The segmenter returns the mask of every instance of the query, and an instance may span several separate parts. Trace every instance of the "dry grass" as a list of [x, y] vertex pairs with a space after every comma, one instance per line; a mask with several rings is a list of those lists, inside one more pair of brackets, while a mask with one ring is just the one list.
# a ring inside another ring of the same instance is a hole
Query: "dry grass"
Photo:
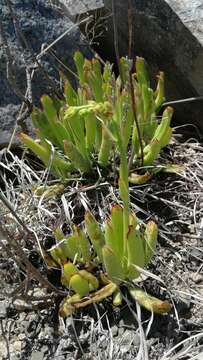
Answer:
[[[191, 139], [185, 142], [180, 142], [177, 136], [164, 154], [161, 161], [171, 161], [184, 165], [185, 169], [181, 174], [159, 175], [148, 184], [131, 188], [131, 206], [144, 220], [152, 217], [158, 219], [161, 241], [150, 268], [155, 275], [150, 281], [164, 296], [168, 296], [174, 305], [174, 317], [179, 333], [184, 333], [185, 339], [166, 348], [159, 360], [178, 359], [195, 359], [197, 354], [203, 351], [200, 339], [202, 339], [202, 330], [200, 317], [203, 312], [203, 280], [197, 281], [198, 275], [201, 277], [203, 265], [202, 258], [199, 254], [203, 253], [202, 241], [203, 235], [203, 190], [203, 162], [202, 157], [203, 147], [197, 140]], [[18, 237], [22, 232], [22, 227], [5, 203], [0, 209], [1, 225], [4, 218], [4, 229], [15, 235], [19, 245], [28, 257], [30, 251], [35, 250], [39, 252], [44, 237], [52, 232], [55, 227], [64, 223], [70, 225], [71, 221], [81, 222], [84, 211], [90, 208], [102, 221], [107, 217], [111, 204], [118, 201], [118, 194], [113, 179], [104, 182], [98, 169], [93, 183], [80, 179], [71, 179], [66, 183], [64, 193], [59, 197], [48, 199], [43, 195], [38, 199], [33, 192], [33, 186], [44, 184], [51, 184], [55, 182], [47, 171], [36, 169], [35, 160], [28, 160], [25, 153], [21, 158], [5, 150], [1, 155], [1, 180], [7, 200], [15, 213], [34, 237]], [[102, 316], [96, 306], [97, 319], [81, 315], [80, 321], [87, 321], [91, 330], [89, 334], [90, 343], [88, 351], [96, 359], [114, 359], [125, 358], [125, 331], [119, 339], [112, 335], [112, 329], [109, 319], [108, 305]], [[136, 346], [128, 344], [130, 352], [134, 354], [135, 358], [141, 360], [152, 359], [153, 348], [156, 349], [157, 344], [150, 346], [150, 337], [153, 336], [151, 328], [154, 320], [153, 316], [143, 320], [142, 310], [138, 306], [135, 310], [125, 297], [126, 303], [120, 314], [128, 307], [133, 319], [134, 336], [139, 339]], [[13, 279], [16, 286], [15, 297], [20, 299], [27, 292], [28, 300], [36, 306], [39, 301], [31, 301], [33, 296], [33, 282], [28, 276], [23, 283], [20, 281], [22, 269], [19, 269], [18, 257], [14, 251], [8, 261], [14, 265], [18, 275]], [[195, 325], [199, 325], [199, 330], [194, 325], [194, 332], [182, 330], [181, 317], [178, 307], [178, 302], [189, 300], [191, 308], [191, 320]], [[7, 241], [4, 236], [1, 240], [2, 249], [1, 262], [5, 262]], [[78, 351], [87, 353], [87, 349], [83, 350], [83, 342], [81, 342], [81, 334], [77, 333]], [[1, 287], [8, 290], [8, 273]], [[105, 341], [107, 345], [106, 350], [101, 347]], [[13, 293], [13, 282], [9, 288]], [[107, 325], [103, 328], [104, 318]], [[64, 332], [68, 331], [64, 323]], [[187, 268], [191, 262], [191, 268]], [[158, 282], [159, 277], [162, 281]]]

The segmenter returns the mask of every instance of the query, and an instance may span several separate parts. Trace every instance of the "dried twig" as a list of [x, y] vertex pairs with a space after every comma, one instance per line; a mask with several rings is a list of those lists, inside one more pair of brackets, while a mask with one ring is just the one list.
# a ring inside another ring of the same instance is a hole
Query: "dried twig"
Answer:
[[130, 0], [128, 0], [128, 56], [130, 60], [132, 58], [132, 54], [133, 38], [133, 18], [132, 1]]
[[116, 1], [114, 0], [112, 0], [112, 11], [113, 23], [114, 41], [114, 46], [116, 58], [118, 68], [122, 83], [123, 83], [122, 74], [122, 72], [120, 66], [120, 56], [119, 52], [118, 35], [117, 29], [116, 16]]
[[11, 359], [10, 355], [9, 342], [7, 337], [5, 333], [5, 330], [3, 325], [3, 321], [4, 320], [0, 319], [0, 325], [2, 337], [5, 341], [6, 345], [7, 355], [7, 359], [9, 360]]

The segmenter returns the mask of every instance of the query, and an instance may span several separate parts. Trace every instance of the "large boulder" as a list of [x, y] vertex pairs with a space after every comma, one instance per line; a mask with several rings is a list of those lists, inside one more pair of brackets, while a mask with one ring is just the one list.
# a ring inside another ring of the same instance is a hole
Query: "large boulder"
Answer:
[[[144, 57], [149, 64], [153, 76], [159, 70], [164, 70], [166, 77], [167, 100], [175, 100], [203, 95], [203, 4], [201, 0], [192, 1], [184, 0], [132, 0], [133, 20], [133, 55], [139, 55]], [[121, 56], [128, 54], [128, 1], [116, 0], [116, 21], [118, 33], [118, 40], [119, 52]], [[181, 123], [187, 122], [198, 126], [203, 133], [203, 101], [174, 105], [175, 109], [176, 117]], [[108, 29], [105, 38], [102, 39], [102, 52], [105, 48], [108, 56], [115, 61], [114, 42], [112, 19], [110, 18], [108, 22]], [[104, 0], [105, 6], [111, 13], [111, 0]]]
[[[92, 57], [92, 52], [84, 37], [77, 26], [68, 18], [64, 12], [61, 12], [59, 7], [54, 5], [54, 1], [37, 0], [12, 0], [13, 11], [19, 20], [20, 30], [31, 48], [36, 55], [40, 53], [42, 46], [50, 44], [62, 34], [69, 29], [69, 32], [51, 48], [54, 55], [68, 66], [73, 69], [73, 62], [72, 58], [75, 50], [79, 49], [88, 57]], [[7, 59], [5, 46], [0, 46], [0, 147], [7, 146], [16, 123], [16, 117], [20, 108], [21, 100], [16, 94], [12, 85], [8, 82], [7, 75]], [[4, 35], [8, 44], [12, 57], [13, 65], [17, 86], [23, 95], [27, 88], [26, 76], [26, 67], [32, 67], [34, 62], [30, 52], [26, 47], [22, 40], [16, 34], [11, 16], [5, 2], [0, 7], [0, 16], [2, 20]], [[36, 70], [32, 83], [32, 92], [34, 104], [39, 103], [40, 96], [44, 93], [49, 93], [52, 87], [43, 74], [41, 70]], [[40, 59], [41, 64], [55, 83], [59, 86], [58, 79], [59, 79], [58, 70], [62, 68], [58, 61], [49, 52]], [[13, 145], [17, 144], [17, 139], [15, 139]]]

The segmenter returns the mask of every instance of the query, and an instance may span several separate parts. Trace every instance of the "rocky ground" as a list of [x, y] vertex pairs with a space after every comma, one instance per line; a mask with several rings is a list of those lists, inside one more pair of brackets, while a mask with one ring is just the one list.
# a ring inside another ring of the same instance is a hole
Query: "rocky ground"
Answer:
[[[25, 114], [25, 107], [23, 112], [21, 108], [24, 97], [34, 105], [38, 104], [41, 96], [46, 93], [60, 92], [59, 71], [67, 73], [69, 68], [73, 69], [73, 55], [75, 51], [79, 49], [87, 58], [92, 56], [92, 50], [77, 26], [70, 19], [56, 4], [54, 7], [54, 1], [45, 0], [13, 0], [11, 10], [9, 10], [8, 1], [2, 0], [0, 6], [0, 36], [1, 40], [0, 57], [0, 80], [1, 84], [0, 99], [0, 148], [9, 143], [11, 137], [18, 118]], [[13, 147], [18, 144], [18, 138], [14, 137]], [[52, 44], [48, 51], [45, 49]], [[28, 119], [29, 110], [25, 118]]]
[[[58, 308], [61, 297], [50, 298], [50, 293], [39, 288], [33, 280], [27, 282], [25, 277], [12, 258], [6, 257], [1, 249], [0, 266], [1, 275], [0, 318], [1, 331], [0, 346], [0, 358], [5, 359], [61, 359], [138, 359], [142, 360], [201, 359], [203, 355], [203, 274], [202, 270], [203, 260], [203, 223], [203, 195], [202, 190], [203, 182], [202, 171], [203, 147], [196, 139], [183, 140], [181, 135], [176, 134], [173, 142], [165, 151], [160, 161], [166, 162], [168, 160], [184, 166], [184, 170], [179, 174], [159, 174], [149, 184], [131, 187], [131, 206], [143, 220], [153, 217], [157, 219], [159, 224], [159, 242], [156, 254], [148, 270], [152, 273], [141, 285], [151, 294], [170, 301], [173, 309], [168, 315], [162, 316], [153, 315], [133, 304], [123, 291], [124, 302], [121, 308], [113, 308], [110, 299], [90, 307], [68, 319], [58, 318]], [[39, 205], [33, 198], [30, 185], [44, 174], [35, 170], [33, 159], [29, 157], [29, 163], [23, 158], [2, 154], [2, 163], [4, 167], [3, 185], [7, 187], [7, 195], [12, 201], [22, 219], [37, 232], [40, 242], [49, 233], [50, 227], [58, 221], [63, 222], [65, 217], [62, 199], [42, 201]], [[66, 212], [76, 222], [80, 222], [86, 205], [99, 213], [101, 217], [105, 217], [111, 203], [115, 201], [117, 193], [110, 179], [104, 183], [103, 178], [95, 200], [95, 190], [80, 191], [80, 182], [68, 184], [65, 190]], [[58, 280], [56, 272], [46, 270], [38, 254], [38, 246], [22, 242], [22, 246], [31, 261], [57, 287]], [[39, 299], [47, 297], [45, 301], [29, 301], [28, 295]], [[24, 181], [16, 183], [16, 175]], [[7, 221], [13, 223], [9, 214]], [[24, 281], [22, 289], [17, 287]], [[1, 209], [2, 215], [5, 215], [5, 209]], [[12, 177], [8, 175], [12, 170]]]

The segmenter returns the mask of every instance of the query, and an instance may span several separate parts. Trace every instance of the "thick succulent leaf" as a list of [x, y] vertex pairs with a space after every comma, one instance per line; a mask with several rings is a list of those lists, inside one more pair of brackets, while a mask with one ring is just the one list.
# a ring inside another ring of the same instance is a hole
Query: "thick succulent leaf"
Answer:
[[61, 243], [59, 243], [51, 247], [48, 251], [48, 252], [54, 260], [56, 262], [60, 265], [61, 265], [67, 262], [67, 255], [64, 251], [63, 246], [62, 248]]
[[91, 245], [89, 241], [85, 235], [84, 231], [82, 230], [81, 230], [79, 226], [74, 226], [74, 234], [76, 238], [77, 236], [78, 242], [78, 246], [80, 249], [81, 254], [82, 258], [82, 260], [84, 263], [88, 263], [91, 259]]
[[44, 164], [48, 167], [50, 162], [51, 166], [51, 171], [57, 176], [59, 176], [63, 178], [67, 178], [69, 174], [69, 172], [73, 170], [73, 166], [70, 162], [59, 157], [55, 151], [53, 155], [52, 156], [50, 147], [48, 148], [43, 146], [35, 141], [30, 137], [27, 135], [21, 132], [20, 136], [20, 140], [42, 160]]
[[66, 154], [71, 161], [74, 165], [77, 170], [77, 168], [79, 169], [83, 172], [87, 172], [90, 170], [91, 166], [90, 161], [89, 161], [84, 157], [83, 156], [74, 144], [69, 141], [64, 141], [64, 149]]
[[79, 294], [75, 294], [72, 296], [68, 296], [64, 299], [60, 305], [59, 311], [59, 315], [62, 317], [67, 317], [73, 314], [76, 309], [75, 308], [73, 304], [81, 299], [80, 295]]
[[171, 127], [169, 127], [166, 131], [164, 135], [161, 140], [161, 146], [162, 148], [168, 145], [170, 142], [172, 135], [173, 131]]
[[159, 154], [161, 149], [161, 144], [159, 140], [155, 138], [155, 139], [152, 140], [149, 145], [147, 145], [144, 149], [144, 154], [143, 165], [146, 166], [152, 165], [152, 164]]
[[21, 133], [20, 136], [20, 140], [31, 150], [32, 150], [47, 166], [50, 158], [50, 154], [49, 151], [37, 142], [31, 138], [31, 137], [24, 133]]
[[57, 140], [55, 132], [53, 132], [53, 130], [50, 125], [48, 120], [44, 112], [43, 112], [39, 109], [36, 107], [35, 106], [31, 115], [32, 122], [36, 130], [37, 128], [38, 130], [39, 138], [44, 140], [47, 139], [53, 143], [53, 144], [57, 144]]
[[123, 201], [124, 203], [128, 203], [129, 199], [128, 183], [127, 185], [126, 183], [120, 176], [119, 181], [119, 189], [120, 197]]
[[114, 243], [114, 237], [112, 225], [110, 220], [108, 219], [105, 224], [104, 226], [105, 240], [105, 244], [109, 246], [115, 250]]
[[64, 84], [64, 93], [66, 101], [69, 106], [75, 106], [77, 105], [78, 97], [77, 93], [73, 88], [68, 80], [66, 80]]
[[80, 270], [79, 272], [79, 276], [80, 274], [84, 279], [88, 281], [89, 287], [89, 291], [93, 291], [97, 290], [99, 286], [99, 282], [97, 278], [95, 277], [97, 276], [95, 276], [89, 272], [85, 270]]
[[91, 304], [99, 302], [106, 298], [110, 296], [116, 291], [117, 287], [117, 285], [111, 282], [97, 291], [93, 293], [89, 294], [89, 298], [87, 300], [86, 298], [80, 299], [79, 295], [76, 294], [75, 298], [73, 297], [67, 297], [60, 306], [59, 315], [63, 317], [70, 316], [75, 310], [83, 308]]
[[168, 165], [165, 165], [162, 167], [162, 171], [167, 173], [171, 173], [180, 174], [185, 171], [186, 167], [185, 166], [181, 164], [182, 165], [176, 164], [166, 164]]
[[152, 138], [154, 134], [154, 132], [158, 124], [156, 119], [154, 107], [155, 107], [154, 103], [153, 90], [149, 88], [145, 85], [143, 85], [142, 88], [142, 92], [144, 111], [144, 116], [143, 133], [143, 137], [145, 142], [148, 143]]
[[[158, 126], [154, 134], [153, 140], [157, 139], [161, 143], [161, 147], [163, 147], [165, 142], [165, 135], [167, 134], [168, 130], [170, 127], [170, 125], [173, 113], [173, 109], [171, 107], [167, 107], [164, 111], [162, 115], [162, 119], [161, 122]], [[162, 143], [163, 141], [163, 145]]]
[[71, 278], [74, 274], [78, 273], [78, 268], [71, 262], [66, 262], [63, 267], [62, 271], [61, 282], [64, 285], [69, 286], [69, 283]]
[[136, 185], [141, 185], [146, 183], [152, 178], [153, 174], [149, 172], [145, 172], [147, 173], [141, 175], [136, 173], [131, 173], [129, 177], [129, 182]]
[[102, 252], [102, 248], [105, 244], [105, 240], [104, 235], [99, 225], [94, 217], [90, 212], [86, 212], [85, 217], [85, 223], [88, 235], [90, 239], [95, 251], [97, 256], [98, 256], [100, 262], [104, 261], [103, 260]]
[[120, 69], [119, 69], [121, 73], [120, 75], [122, 79], [122, 81], [124, 84], [129, 82], [129, 75], [132, 69], [132, 60], [125, 57], [121, 57], [120, 62]]
[[118, 289], [114, 292], [113, 297], [113, 304], [114, 306], [118, 306], [122, 305], [122, 295], [119, 289]]
[[53, 233], [57, 242], [59, 242], [65, 238], [64, 234], [60, 227], [57, 227], [54, 231]]
[[[139, 128], [141, 137], [144, 141], [143, 136], [144, 129], [145, 123], [144, 104], [144, 103], [142, 95], [142, 86], [138, 84], [135, 87], [136, 108], [136, 115]], [[137, 128], [135, 123], [134, 128], [137, 134]]]
[[81, 252], [77, 236], [73, 235], [71, 236], [70, 236], [64, 240], [63, 239], [62, 245], [64, 254], [68, 255], [67, 256], [67, 258], [72, 259], [70, 260], [74, 261], [81, 258]]
[[101, 68], [101, 66], [98, 60], [99, 59], [93, 59], [91, 63], [92, 63], [92, 68], [87, 77], [87, 81], [92, 91], [94, 97], [97, 102], [99, 102], [103, 101], [102, 79]]
[[86, 146], [89, 153], [89, 154], [93, 152], [95, 147], [97, 131], [97, 124], [98, 120], [96, 118], [94, 114], [90, 114], [85, 117], [85, 121], [86, 139]]
[[118, 284], [122, 282], [125, 278], [125, 276], [120, 259], [119, 258], [110, 246], [106, 245], [102, 248], [103, 259], [103, 263], [105, 267], [107, 274], [108, 278], [113, 282], [116, 284]]
[[134, 279], [138, 277], [139, 273], [135, 267], [137, 265], [142, 268], [144, 267], [145, 263], [144, 243], [140, 235], [140, 232], [132, 225], [130, 225], [127, 237], [127, 250], [128, 256], [127, 254], [128, 262], [128, 278], [130, 279]]
[[85, 130], [85, 125], [84, 116], [79, 111], [85, 109], [87, 105], [83, 105], [81, 106], [71, 106], [67, 108], [64, 113], [63, 120], [64, 125], [70, 134], [70, 138], [72, 143], [76, 146], [77, 150], [81, 153], [83, 157], [87, 158], [88, 156], [86, 147]]
[[83, 70], [85, 60], [83, 54], [78, 50], [77, 50], [74, 55], [74, 61], [76, 66], [79, 79], [80, 82], [83, 83], [85, 82], [84, 69]]
[[124, 146], [124, 147], [126, 150], [128, 146], [132, 135], [132, 131], [134, 120], [134, 118], [131, 105], [130, 102], [129, 98], [128, 100], [127, 97], [130, 95], [127, 95], [125, 100], [127, 102], [124, 104], [124, 108], [127, 108], [126, 113], [122, 114], [123, 121], [122, 126], [122, 139]]
[[123, 207], [122, 207], [119, 205], [115, 205], [112, 207], [111, 214], [111, 223], [113, 234], [113, 247], [116, 253], [119, 257], [122, 260], [124, 253], [124, 238], [123, 219]]
[[81, 297], [85, 296], [89, 294], [89, 285], [87, 280], [78, 273], [79, 274], [75, 274], [70, 277], [69, 286], [69, 287], [75, 291], [75, 293], [80, 295], [80, 297]]
[[155, 100], [155, 106], [156, 112], [160, 110], [162, 104], [164, 103], [165, 99], [164, 82], [164, 73], [162, 72], [160, 72], [158, 76], [158, 81], [157, 88], [155, 92], [156, 99]]
[[167, 301], [163, 301], [146, 293], [145, 291], [137, 287], [131, 288], [133, 287], [129, 287], [128, 289], [130, 294], [135, 301], [136, 301], [143, 307], [147, 310], [153, 312], [157, 314], [164, 314], [168, 313], [171, 309], [172, 308], [170, 303]]
[[41, 97], [41, 103], [42, 103], [45, 115], [49, 123], [49, 126], [52, 134], [54, 134], [57, 140], [57, 142], [53, 145], [57, 145], [61, 149], [63, 150], [63, 141], [67, 139], [68, 141], [70, 138], [70, 136], [66, 129], [63, 125], [59, 120], [57, 112], [57, 109], [55, 108], [53, 100], [49, 97], [49, 96], [45, 95]]
[[136, 212], [130, 212], [129, 217], [129, 225], [134, 226], [132, 227], [136, 228], [138, 224], [138, 219], [135, 213]]
[[41, 249], [41, 253], [44, 261], [47, 266], [47, 267], [54, 268], [58, 268], [58, 270], [61, 266], [61, 262], [59, 258], [57, 257], [56, 256], [56, 261], [49, 253], [49, 252], [43, 249]]
[[77, 259], [81, 257], [81, 252], [79, 246], [77, 237], [73, 236], [69, 236], [69, 237], [62, 240], [52, 247], [49, 251], [51, 255], [54, 259], [55, 261], [56, 257], [59, 259], [60, 259], [60, 263], [66, 263], [67, 261], [67, 259], [75, 260], [77, 257]]
[[145, 265], [147, 265], [151, 259], [155, 252], [157, 242], [158, 232], [158, 227], [156, 223], [152, 221], [149, 221], [146, 226], [145, 233], [144, 231], [144, 235], [145, 259]]
[[112, 80], [112, 65], [108, 62], [106, 62], [104, 66], [103, 73], [103, 79], [105, 83], [110, 83]]
[[140, 85], [146, 85], [148, 87], [150, 86], [149, 77], [147, 66], [148, 66], [144, 58], [140, 57], [136, 57], [136, 74], [138, 81]]
[[110, 159], [110, 155], [112, 148], [112, 140], [109, 135], [109, 132], [108, 132], [106, 127], [102, 126], [102, 138], [100, 150], [98, 156], [98, 160], [99, 164], [103, 167], [106, 167], [108, 164]]

